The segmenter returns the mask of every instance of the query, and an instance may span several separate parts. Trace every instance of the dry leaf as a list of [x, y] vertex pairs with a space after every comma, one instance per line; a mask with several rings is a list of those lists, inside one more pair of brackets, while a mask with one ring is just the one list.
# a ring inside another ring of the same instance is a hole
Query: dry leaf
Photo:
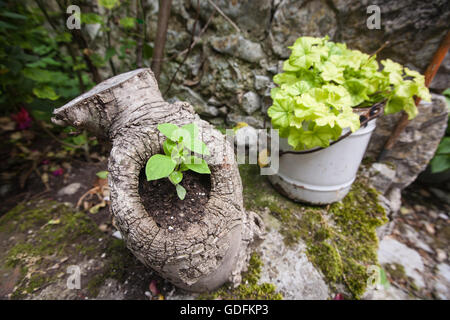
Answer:
[[99, 209], [106, 206], [106, 202], [104, 201], [102, 201], [102, 202], [96, 205], [89, 209], [89, 211], [91, 214], [95, 214], [98, 213]]
[[258, 164], [262, 169], [262, 167], [266, 167], [269, 163], [269, 157], [268, 150], [266, 149], [264, 149], [259, 153], [258, 158]]
[[57, 219], [52, 219], [47, 222], [47, 224], [52, 225], [58, 224], [60, 223], [60, 219], [59, 218]]

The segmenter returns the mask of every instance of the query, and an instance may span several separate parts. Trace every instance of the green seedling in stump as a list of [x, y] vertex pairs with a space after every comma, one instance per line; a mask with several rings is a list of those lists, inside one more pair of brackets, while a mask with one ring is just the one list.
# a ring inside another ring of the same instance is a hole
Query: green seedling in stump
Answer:
[[181, 128], [174, 124], [166, 123], [158, 125], [158, 130], [167, 138], [163, 144], [163, 149], [165, 154], [157, 154], [152, 156], [147, 162], [145, 170], [146, 176], [148, 181], [164, 178], [168, 178], [173, 185], [175, 185], [178, 197], [183, 201], [186, 195], [186, 189], [180, 185], [183, 178], [183, 172], [189, 170], [202, 174], [210, 174], [211, 172], [205, 160], [195, 156], [191, 153], [202, 155], [209, 155], [209, 151], [204, 142], [199, 139], [199, 130], [196, 124], [193, 123], [182, 126]]

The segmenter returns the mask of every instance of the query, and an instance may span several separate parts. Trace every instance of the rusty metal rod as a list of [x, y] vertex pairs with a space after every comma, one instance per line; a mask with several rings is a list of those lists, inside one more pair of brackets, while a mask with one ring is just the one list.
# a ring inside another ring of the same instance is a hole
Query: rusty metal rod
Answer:
[[[448, 31], [442, 42], [440, 44], [425, 72], [425, 86], [428, 87], [436, 74], [445, 56], [450, 48], [450, 31]], [[409, 122], [407, 113], [403, 111], [401, 117], [397, 123], [395, 128], [393, 132], [388, 139], [383, 148], [378, 156], [377, 161], [382, 161], [388, 154], [393, 147], [398, 138]], [[415, 99], [415, 104], [418, 105], [421, 100], [418, 96]]]

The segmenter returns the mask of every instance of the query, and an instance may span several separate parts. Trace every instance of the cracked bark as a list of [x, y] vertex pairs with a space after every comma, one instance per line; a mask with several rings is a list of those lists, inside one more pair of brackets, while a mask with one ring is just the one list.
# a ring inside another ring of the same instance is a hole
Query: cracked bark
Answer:
[[[245, 270], [252, 246], [257, 243], [264, 233], [263, 223], [257, 215], [251, 212], [246, 212], [243, 207], [242, 185], [232, 146], [228, 143], [223, 135], [209, 124], [199, 118], [188, 103], [180, 102], [169, 104], [163, 100], [154, 76], [151, 70], [147, 68], [133, 71], [116, 76], [97, 85], [93, 89], [54, 111], [53, 122], [59, 125], [70, 125], [82, 129], [86, 129], [100, 137], [111, 141], [112, 145], [108, 166], [111, 192], [111, 212], [115, 218], [127, 246], [142, 263], [158, 272], [160, 275], [179, 287], [198, 292], [215, 289], [227, 281], [231, 281], [235, 286], [241, 281], [240, 272]], [[198, 125], [203, 140], [209, 148], [211, 155], [206, 158], [211, 170], [211, 186], [210, 197], [206, 205], [204, 218], [198, 224], [193, 224], [185, 231], [180, 230], [170, 231], [158, 227], [149, 213], [144, 209], [138, 192], [139, 174], [152, 154], [162, 153], [162, 143], [164, 138], [157, 129], [158, 123], [171, 123], [182, 125], [193, 122]]]

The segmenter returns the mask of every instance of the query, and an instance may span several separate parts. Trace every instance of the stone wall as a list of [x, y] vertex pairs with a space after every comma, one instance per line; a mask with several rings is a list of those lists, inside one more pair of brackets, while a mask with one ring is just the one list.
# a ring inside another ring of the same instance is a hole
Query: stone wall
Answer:
[[[205, 32], [201, 33], [214, 9], [207, 0], [199, 0], [200, 18], [194, 31], [193, 27], [197, 16], [197, 0], [173, 0], [166, 47], [167, 60], [163, 67], [161, 84], [163, 92], [184, 56], [183, 52], [189, 45], [192, 31], [199, 40], [179, 72], [167, 95], [168, 98], [188, 100], [202, 116], [215, 124], [230, 126], [240, 121], [244, 121], [255, 127], [264, 127], [265, 112], [271, 104], [269, 93], [272, 86], [271, 78], [281, 70], [281, 62], [290, 55], [288, 47], [300, 36], [322, 36], [329, 35], [332, 40], [346, 42], [349, 47], [372, 53], [389, 40], [389, 45], [379, 54], [380, 58], [391, 58], [409, 67], [423, 72], [448, 28], [450, 19], [450, 3], [445, 0], [424, 1], [420, 0], [401, 0], [397, 1], [379, 0], [257, 0], [214, 0], [221, 9], [239, 28], [239, 32], [226, 20], [216, 12]], [[365, 24], [369, 16], [366, 12], [367, 6], [372, 4], [379, 5], [381, 12], [381, 30], [369, 30]], [[439, 90], [445, 89], [450, 82], [450, 58], [448, 55], [432, 87]], [[157, 17], [158, 0], [149, 0], [154, 9], [148, 18], [150, 35], [155, 33]]]

